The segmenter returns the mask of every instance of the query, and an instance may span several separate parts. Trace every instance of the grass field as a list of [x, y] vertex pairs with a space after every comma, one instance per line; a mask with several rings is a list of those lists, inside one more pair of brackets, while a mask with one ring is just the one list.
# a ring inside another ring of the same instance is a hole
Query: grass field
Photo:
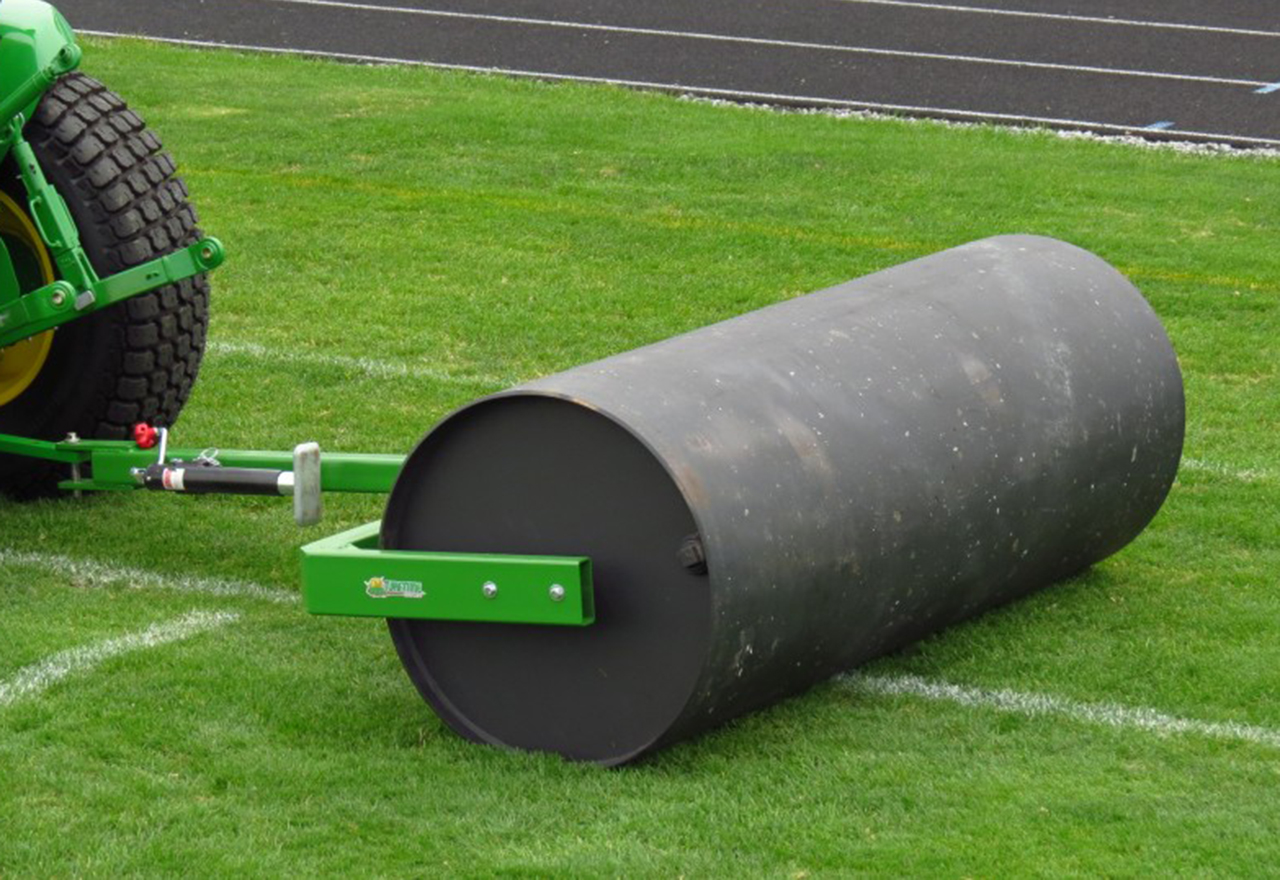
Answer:
[[[1166, 322], [1187, 377], [1189, 419], [1185, 466], [1162, 513], [1139, 541], [1083, 576], [874, 664], [870, 668], [618, 772], [472, 746], [445, 730], [407, 682], [380, 621], [308, 619], [294, 599], [299, 544], [379, 515], [378, 499], [330, 498], [327, 523], [300, 533], [281, 502], [126, 495], [23, 505], [0, 501], [0, 876], [89, 874], [616, 875], [1265, 875], [1280, 864], [1280, 173], [1280, 160], [1195, 156], [986, 129], [768, 113], [599, 88], [177, 49], [130, 42], [90, 42], [84, 67], [130, 99], [174, 151], [206, 225], [232, 254], [216, 277], [211, 351], [177, 433], [182, 444], [281, 449], [310, 438], [330, 449], [404, 452], [439, 416], [484, 392], [639, 345], [974, 238], [1019, 230], [1061, 237], [1097, 252], [1130, 275]], [[1142, 724], [1143, 709], [1205, 725]], [[979, 690], [949, 698], [942, 683]]]

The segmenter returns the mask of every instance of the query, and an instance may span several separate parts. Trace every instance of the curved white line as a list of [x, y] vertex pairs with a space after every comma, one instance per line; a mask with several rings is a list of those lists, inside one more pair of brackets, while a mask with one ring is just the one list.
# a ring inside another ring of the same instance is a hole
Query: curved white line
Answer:
[[36, 696], [51, 686], [75, 673], [87, 671], [107, 660], [121, 655], [186, 639], [198, 634], [226, 625], [238, 619], [239, 615], [232, 612], [216, 612], [194, 611], [179, 618], [163, 623], [157, 623], [142, 631], [62, 651], [34, 664], [22, 668], [9, 678], [0, 682], [0, 707], [5, 707], [25, 698]]

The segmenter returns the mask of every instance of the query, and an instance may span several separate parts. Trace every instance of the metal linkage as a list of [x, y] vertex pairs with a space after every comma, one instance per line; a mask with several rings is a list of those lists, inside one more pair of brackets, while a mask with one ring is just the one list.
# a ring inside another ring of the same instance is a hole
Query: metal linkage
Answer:
[[[294, 473], [296, 487], [299, 472], [318, 472], [321, 491], [368, 493], [388, 493], [404, 461], [404, 456], [387, 454], [328, 453], [321, 457], [318, 446], [305, 443], [291, 451], [220, 450], [213, 456], [205, 456], [206, 448], [167, 448], [167, 432], [156, 429], [155, 444], [141, 445], [134, 441], [88, 440], [71, 437], [62, 441], [47, 441], [0, 434], [0, 453], [18, 455], [80, 466], [81, 477], [59, 483], [62, 489], [90, 491], [132, 490], [144, 487], [135, 475], [158, 463], [195, 462], [214, 457], [224, 473], [230, 469], [248, 469]], [[160, 461], [158, 446], [162, 437], [166, 439], [165, 457]]]
[[19, 118], [30, 107], [34, 106], [47, 89], [60, 77], [78, 67], [82, 56], [82, 49], [73, 42], [67, 42], [55, 53], [50, 63], [36, 70], [16, 87], [11, 89], [5, 89], [0, 101], [0, 125]]
[[31, 219], [57, 266], [59, 280], [22, 294], [7, 249], [0, 242], [0, 349], [126, 299], [216, 268], [225, 260], [225, 249], [217, 239], [208, 237], [175, 252], [106, 277], [98, 276], [82, 247], [77, 225], [64, 199], [46, 177], [33, 150], [22, 133], [27, 120], [24, 113], [58, 77], [75, 68], [82, 54], [78, 46], [69, 42], [46, 64], [0, 102], [0, 157], [11, 153], [27, 195]]
[[[180, 250], [104, 278], [97, 277], [80, 245], [78, 233], [63, 199], [44, 178], [26, 142], [19, 138], [13, 149], [21, 169], [34, 169], [40, 179], [28, 185], [33, 219], [42, 238], [49, 247], [62, 279], [15, 297], [16, 281], [10, 267], [0, 278], [0, 286], [9, 292], [0, 299], [0, 347], [7, 346], [140, 294], [217, 268], [225, 260], [225, 248], [216, 238], [208, 237]], [[10, 262], [6, 256], [1, 262], [7, 266]]]

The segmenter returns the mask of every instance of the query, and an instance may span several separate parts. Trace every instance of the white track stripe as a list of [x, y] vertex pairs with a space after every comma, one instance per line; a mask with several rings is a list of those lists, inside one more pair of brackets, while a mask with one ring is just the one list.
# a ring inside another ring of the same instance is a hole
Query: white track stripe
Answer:
[[341, 0], [270, 0], [277, 3], [476, 21], [646, 36], [831, 52], [1003, 66], [1019, 68], [1038, 69], [1264, 88], [1270, 82], [1219, 77], [1056, 63], [877, 48], [685, 31], [622, 26], [514, 16], [402, 7], [392, 7]]
[[1011, 10], [922, 2], [910, 0], [837, 0], [837, 2], [924, 9], [929, 10], [1076, 22], [1090, 24], [1098, 24], [1200, 32], [1263, 37], [1280, 37], [1280, 32], [1274, 31], [1219, 26], [1099, 17], [1057, 13]]
[[121, 655], [186, 639], [198, 634], [226, 625], [238, 619], [239, 615], [232, 612], [215, 612], [193, 611], [183, 616], [167, 622], [155, 624], [142, 631], [111, 639], [62, 651], [46, 659], [18, 670], [13, 676], [0, 682], [0, 707], [8, 706], [24, 698], [36, 696], [54, 684], [75, 673], [87, 671], [107, 660]]
[[489, 375], [462, 376], [440, 369], [369, 358], [285, 349], [274, 349], [254, 343], [210, 341], [206, 350], [215, 355], [228, 356], [240, 356], [279, 363], [329, 368], [359, 373], [375, 379], [419, 378], [444, 383], [471, 386], [485, 386], [502, 387], [515, 384], [515, 380]]
[[295, 593], [247, 582], [210, 578], [187, 577], [107, 564], [90, 559], [69, 557], [64, 555], [6, 549], [0, 549], [0, 567], [15, 566], [30, 567], [50, 571], [78, 586], [102, 587], [120, 585], [135, 589], [153, 589], [230, 598], [263, 600], [282, 604], [299, 602], [299, 596]]
[[1048, 695], [1000, 689], [992, 690], [960, 686], [910, 675], [873, 676], [849, 672], [838, 679], [860, 693], [890, 696], [910, 696], [975, 708], [982, 708], [1034, 717], [1057, 716], [1083, 723], [1150, 732], [1161, 735], [1194, 734], [1216, 739], [1239, 741], [1280, 748], [1280, 730], [1233, 722], [1207, 722], [1171, 716], [1149, 708], [1134, 708], [1112, 703], [1085, 703]]
[[1280, 475], [1277, 471], [1260, 468], [1253, 468], [1241, 469], [1230, 467], [1224, 464], [1200, 459], [1184, 457], [1181, 462], [1181, 466], [1189, 470], [1205, 472], [1246, 482], [1266, 482], [1275, 481]]
[[[284, 48], [188, 39], [152, 37], [116, 32], [81, 29], [78, 33], [98, 37], [142, 39], [165, 44], [321, 58], [377, 64], [393, 64], [547, 80], [592, 83], [758, 102], [872, 111], [978, 122], [1030, 124], [1123, 134], [1134, 134], [1145, 130], [1143, 126], [933, 107], [916, 106], [764, 92], [725, 89], [701, 86], [540, 72], [514, 69], [442, 63], [350, 53]], [[1280, 139], [1265, 138], [1175, 129], [1159, 130], [1160, 136], [1178, 136], [1196, 139], [1280, 148]]]

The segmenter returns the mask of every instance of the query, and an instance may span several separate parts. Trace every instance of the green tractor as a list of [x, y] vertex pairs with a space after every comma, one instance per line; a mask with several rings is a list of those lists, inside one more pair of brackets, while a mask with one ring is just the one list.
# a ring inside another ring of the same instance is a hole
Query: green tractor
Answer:
[[[57, 441], [69, 436], [125, 440], [137, 423], [173, 424], [189, 394], [204, 351], [210, 289], [204, 273], [222, 262], [222, 249], [216, 240], [201, 238], [186, 189], [158, 138], [116, 93], [76, 69], [82, 54], [66, 21], [51, 5], [37, 0], [4, 0], [0, 5], [0, 290], [0, 433]], [[67, 470], [56, 463], [0, 455], [0, 490], [21, 496], [51, 492]]]

